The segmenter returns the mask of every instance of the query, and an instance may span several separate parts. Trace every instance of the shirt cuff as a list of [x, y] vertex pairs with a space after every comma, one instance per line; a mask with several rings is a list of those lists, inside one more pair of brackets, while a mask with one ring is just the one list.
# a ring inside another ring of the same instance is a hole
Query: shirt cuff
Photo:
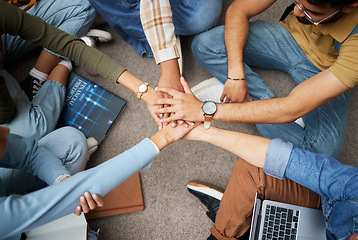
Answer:
[[175, 46], [168, 48], [164, 49], [154, 52], [154, 56], [157, 64], [159, 64], [162, 62], [173, 59], [177, 59], [180, 57], [179, 52], [176, 46]]
[[281, 179], [285, 179], [285, 173], [288, 163], [293, 147], [292, 143], [286, 142], [280, 139], [273, 139], [270, 143], [266, 152], [266, 159], [263, 170], [267, 174], [274, 177]]
[[157, 155], [161, 152], [160, 151], [158, 147], [154, 142], [149, 139], [150, 141], [153, 145], [155, 149], [155, 155]]

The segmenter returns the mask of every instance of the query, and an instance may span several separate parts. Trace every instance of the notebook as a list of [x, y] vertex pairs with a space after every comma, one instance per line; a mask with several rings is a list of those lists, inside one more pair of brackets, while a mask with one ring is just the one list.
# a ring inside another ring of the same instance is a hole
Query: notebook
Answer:
[[144, 210], [144, 206], [140, 176], [139, 172], [137, 172], [102, 198], [105, 203], [103, 207], [98, 207], [86, 214], [86, 219], [92, 219], [110, 216], [128, 213], [140, 211]]
[[88, 227], [87, 222], [83, 213], [79, 217], [72, 213], [72, 214], [63, 217], [31, 230], [26, 232], [26, 240], [64, 240], [62, 239], [71, 240], [87, 240], [87, 235]]
[[289, 240], [326, 240], [326, 235], [325, 220], [322, 211], [320, 210], [303, 207], [274, 201], [266, 200], [261, 201], [258, 197], [258, 193], [256, 193], [254, 207], [252, 217], [249, 240], [264, 240], [268, 239]]
[[110, 92], [102, 87], [79, 75], [71, 71], [68, 81], [65, 102], [60, 118], [59, 123], [60, 126], [72, 126], [82, 131], [86, 137], [94, 137], [100, 143], [104, 138], [125, 108], [127, 101]]

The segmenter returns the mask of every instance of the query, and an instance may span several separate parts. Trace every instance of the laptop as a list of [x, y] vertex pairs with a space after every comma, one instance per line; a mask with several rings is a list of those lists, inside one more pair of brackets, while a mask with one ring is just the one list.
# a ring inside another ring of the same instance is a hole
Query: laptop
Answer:
[[321, 210], [313, 209], [294, 205], [268, 200], [262, 200], [258, 198], [258, 193], [256, 193], [254, 206], [251, 223], [249, 240], [264, 240], [268, 239], [287, 240], [326, 240], [326, 235], [325, 220]]
[[60, 126], [71, 126], [76, 128], [83, 132], [86, 137], [93, 137], [100, 143], [104, 138], [126, 107], [127, 102], [123, 99], [100, 86], [81, 76], [71, 71], [68, 81], [65, 102], [60, 118], [59, 123]]

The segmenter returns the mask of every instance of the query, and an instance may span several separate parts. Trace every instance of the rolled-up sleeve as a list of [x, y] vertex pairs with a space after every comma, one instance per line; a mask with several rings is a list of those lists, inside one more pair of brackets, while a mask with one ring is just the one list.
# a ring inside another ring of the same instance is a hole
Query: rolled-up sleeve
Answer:
[[285, 174], [286, 168], [288, 164], [293, 147], [293, 145], [280, 139], [273, 139], [270, 143], [266, 152], [266, 159], [265, 164], [263, 169], [265, 173], [271, 176], [281, 179], [285, 179]]

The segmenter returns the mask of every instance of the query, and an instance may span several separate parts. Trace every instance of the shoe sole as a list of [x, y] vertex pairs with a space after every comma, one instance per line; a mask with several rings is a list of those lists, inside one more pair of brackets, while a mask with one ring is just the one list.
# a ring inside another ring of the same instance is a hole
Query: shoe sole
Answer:
[[197, 182], [190, 181], [192, 182], [188, 182], [187, 187], [188, 189], [201, 193], [208, 195], [220, 201], [221, 201], [223, 194], [224, 191], [221, 189], [215, 186], [212, 186], [209, 184]]

